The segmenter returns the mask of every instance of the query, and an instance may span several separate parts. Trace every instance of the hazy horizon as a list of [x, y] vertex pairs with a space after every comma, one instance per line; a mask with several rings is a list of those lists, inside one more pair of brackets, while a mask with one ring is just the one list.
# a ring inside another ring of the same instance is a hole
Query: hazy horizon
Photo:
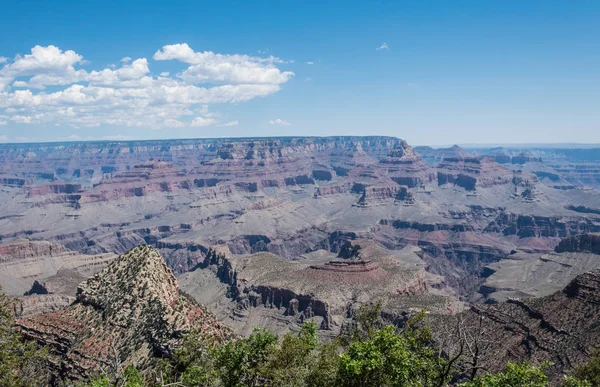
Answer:
[[[41, 144], [64, 143], [105, 143], [136, 142], [169, 141], [200, 140], [225, 140], [229, 139], [233, 140], [256, 139], [279, 138], [303, 138], [352, 137], [393, 137], [405, 140], [403, 137], [398, 136], [376, 135], [346, 135], [318, 136], [288, 135], [280, 136], [275, 135], [271, 136], [231, 136], [209, 137], [192, 137], [170, 138], [127, 139], [80, 140], [19, 141], [15, 142], [0, 142], [0, 146], [5, 145]], [[567, 142], [545, 143], [541, 142], [533, 143], [477, 143], [455, 144], [414, 144], [407, 141], [411, 147], [430, 147], [434, 149], [441, 149], [456, 146], [466, 149], [477, 149], [508, 148], [516, 149], [523, 148], [532, 149], [537, 148], [541, 149], [545, 148], [566, 149], [600, 149], [600, 143], [587, 143]]]

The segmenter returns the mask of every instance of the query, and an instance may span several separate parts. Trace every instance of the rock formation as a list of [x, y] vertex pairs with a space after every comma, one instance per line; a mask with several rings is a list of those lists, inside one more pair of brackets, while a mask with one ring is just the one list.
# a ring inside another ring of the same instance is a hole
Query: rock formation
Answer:
[[99, 368], [109, 369], [117, 364], [121, 367], [134, 364], [144, 370], [151, 366], [157, 357], [170, 356], [184, 333], [193, 330], [198, 330], [218, 341], [229, 337], [230, 331], [213, 317], [208, 311], [180, 292], [174, 275], [166, 265], [158, 251], [147, 246], [140, 246], [122, 255], [100, 272], [78, 286], [75, 302], [66, 308], [54, 312], [35, 315], [17, 322], [26, 337], [51, 346], [53, 372], [64, 378], [76, 379], [82, 377]]
[[[175, 273], [185, 273], [203, 261], [210, 246], [224, 244], [236, 255], [269, 252], [294, 261], [303, 255], [323, 249], [336, 255], [346, 239], [372, 239], [389, 250], [418, 246], [430, 272], [447, 277], [447, 283], [468, 299], [476, 299], [485, 279], [480, 276], [487, 265], [509, 258], [510, 253], [550, 254], [563, 237], [600, 231], [599, 196], [595, 190], [581, 187], [571, 171], [565, 175], [549, 165], [594, 164], [595, 152], [580, 153], [563, 150], [509, 149], [413, 149], [397, 137], [312, 137], [211, 139], [45, 144], [0, 144], [0, 175], [7, 177], [0, 191], [0, 239], [4, 245], [20, 240], [48, 241], [87, 256], [124, 252], [142, 243], [157, 247]], [[39, 274], [21, 273], [14, 294], [24, 294], [33, 282], [55, 274], [62, 265], [56, 265]], [[9, 275], [4, 275], [0, 265], [0, 282], [7, 288], [12, 286]], [[501, 165], [492, 157], [499, 152], [512, 159]], [[18, 273], [26, 265], [17, 264], [5, 273]]]
[[[600, 329], [597, 322], [600, 317], [600, 272], [595, 271], [579, 275], [562, 290], [548, 296], [534, 299], [522, 299], [514, 298], [502, 303], [488, 306], [476, 305], [460, 316], [466, 326], [481, 321], [485, 333], [480, 342], [481, 354], [480, 364], [490, 371], [499, 371], [508, 361], [519, 362], [526, 360], [536, 362], [551, 361], [548, 371], [554, 383], [558, 383], [563, 374], [574, 366], [587, 360], [592, 350], [600, 345]], [[446, 319], [445, 324], [454, 324]]]
[[[0, 282], [5, 293], [12, 295], [22, 295], [31, 289], [33, 283], [37, 281], [40, 288], [47, 282], [46, 293], [54, 293], [74, 296], [76, 287], [80, 281], [99, 271], [115, 258], [115, 254], [86, 255], [70, 250], [59, 244], [41, 241], [19, 240], [0, 244]], [[32, 293], [39, 293], [37, 290]]]
[[587, 252], [596, 254], [600, 254], [600, 233], [592, 233], [588, 234], [584, 234], [578, 235], [563, 239], [558, 245], [555, 250], [559, 253], [564, 252]]
[[[356, 240], [355, 245], [360, 244], [360, 259], [335, 259], [331, 253], [312, 253], [302, 260], [292, 262], [269, 253], [258, 253], [251, 255], [233, 255], [224, 247], [217, 247], [208, 253], [205, 262], [194, 271], [181, 276], [182, 287], [189, 293], [203, 301], [214, 302], [218, 316], [242, 334], [247, 333], [253, 328], [252, 323], [258, 321], [276, 331], [283, 332], [307, 319], [313, 319], [326, 334], [334, 336], [339, 333], [354, 305], [381, 300], [388, 306], [387, 310], [400, 311], [409, 309], [407, 300], [412, 298], [411, 306], [427, 299], [427, 309], [439, 313], [451, 313], [454, 306], [454, 299], [443, 292], [429, 289], [442, 283], [439, 277], [425, 273], [422, 268], [424, 264], [411, 249], [400, 252], [388, 251], [370, 241]], [[228, 299], [231, 305], [224, 309]], [[217, 285], [215, 279], [223, 286]]]

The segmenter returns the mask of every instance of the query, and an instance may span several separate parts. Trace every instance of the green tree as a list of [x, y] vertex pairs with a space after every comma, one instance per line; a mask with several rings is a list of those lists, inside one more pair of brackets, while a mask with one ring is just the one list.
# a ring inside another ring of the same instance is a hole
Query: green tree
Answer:
[[306, 385], [312, 387], [327, 387], [336, 385], [336, 381], [339, 380], [338, 373], [340, 362], [340, 353], [342, 346], [339, 339], [335, 339], [333, 340], [322, 344], [318, 347], [314, 366], [311, 369], [306, 379]]
[[571, 373], [570, 377], [571, 376], [576, 379], [583, 380], [587, 380], [591, 386], [596, 387], [600, 387], [600, 350], [595, 350], [592, 355], [590, 359], [585, 363], [576, 367]]
[[129, 365], [125, 370], [118, 380], [111, 380], [106, 374], [102, 374], [91, 378], [85, 385], [87, 387], [110, 387], [114, 386], [125, 387], [145, 387], [146, 383], [144, 379], [138, 369], [131, 365]]
[[0, 286], [0, 387], [14, 387], [44, 385], [48, 381], [47, 360], [47, 350], [38, 348], [37, 343], [24, 340], [15, 323], [12, 312], [13, 306], [13, 301], [2, 292]]
[[317, 330], [317, 324], [312, 321], [307, 321], [301, 326], [301, 330], [297, 335], [289, 333], [284, 336], [281, 343], [276, 349], [267, 366], [268, 374], [269, 384], [287, 386], [303, 386], [308, 375], [316, 362], [314, 351], [317, 347], [318, 343]]
[[215, 368], [223, 384], [228, 387], [241, 386], [254, 386], [268, 384], [269, 380], [267, 376], [269, 372], [266, 366], [271, 358], [276, 349], [278, 341], [278, 336], [273, 334], [262, 328], [256, 328], [253, 333], [247, 338], [243, 338], [233, 341], [228, 342], [215, 348], [213, 354], [215, 361]]
[[571, 376], [565, 376], [561, 385], [561, 387], [592, 387], [592, 383], [586, 380], [582, 380], [575, 378]]
[[373, 307], [362, 308], [358, 315], [358, 325], [351, 334], [349, 343], [345, 352], [341, 354], [337, 376], [337, 383], [346, 386], [398, 386], [431, 387], [446, 386], [453, 372], [439, 372], [447, 369], [445, 359], [441, 358], [432, 343], [432, 336], [428, 328], [423, 325], [424, 313], [420, 313], [406, 323], [403, 329], [398, 329], [392, 325], [387, 325], [380, 328], [383, 324], [380, 317], [380, 304]]
[[460, 384], [460, 387], [547, 387], [549, 382], [543, 370], [548, 364], [543, 364], [540, 366], [534, 366], [527, 362], [520, 364], [509, 362], [505, 370], [502, 372], [494, 374], [488, 374], [478, 377], [471, 381]]

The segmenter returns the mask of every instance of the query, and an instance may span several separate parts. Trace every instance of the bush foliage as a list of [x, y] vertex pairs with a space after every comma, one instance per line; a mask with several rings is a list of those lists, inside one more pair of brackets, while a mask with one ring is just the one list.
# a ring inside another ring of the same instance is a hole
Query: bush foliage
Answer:
[[[192, 332], [184, 337], [180, 346], [169, 359], [160, 359], [153, 369], [141, 372], [131, 365], [115, 375], [100, 374], [82, 385], [87, 387], [198, 386], [286, 386], [309, 387], [342, 386], [381, 386], [440, 387], [452, 385], [462, 387], [545, 387], [549, 385], [545, 370], [548, 364], [535, 365], [526, 362], [521, 364], [509, 363], [503, 372], [480, 375], [468, 381], [468, 374], [461, 370], [459, 358], [448, 358], [435, 345], [422, 313], [409, 320], [402, 328], [382, 323], [379, 306], [361, 309], [351, 330], [338, 338], [321, 343], [317, 335], [317, 324], [306, 320], [298, 333], [288, 333], [281, 338], [263, 329], [256, 329], [250, 336], [219, 344], [198, 332]], [[0, 292], [0, 387], [45, 386], [49, 381], [47, 351], [23, 339], [14, 323], [11, 300]], [[564, 380], [561, 387], [600, 387], [600, 352], [596, 352], [587, 363], [575, 368]], [[53, 384], [74, 385], [68, 381], [54, 381]]]

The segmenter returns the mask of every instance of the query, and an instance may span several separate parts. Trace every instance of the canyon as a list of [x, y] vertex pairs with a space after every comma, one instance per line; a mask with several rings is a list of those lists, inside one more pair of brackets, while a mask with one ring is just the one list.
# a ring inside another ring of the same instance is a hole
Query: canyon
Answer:
[[[184, 289], [243, 334], [259, 323], [280, 332], [297, 329], [303, 318], [316, 318], [325, 335], [340, 333], [357, 304], [382, 301], [393, 316], [427, 305], [440, 313], [454, 314], [470, 303], [498, 303], [513, 297], [544, 297], [560, 289], [580, 274], [600, 267], [590, 251], [566, 251], [570, 238], [600, 232], [600, 197], [594, 176], [598, 163], [595, 150], [527, 149], [480, 149], [412, 147], [398, 137], [303, 137], [0, 144], [0, 282], [5, 292], [18, 298], [22, 317], [56, 310], [74, 300], [78, 283], [95, 274], [120, 255], [141, 244], [153, 247], [162, 255]], [[349, 258], [364, 263], [342, 263]], [[341, 285], [331, 279], [340, 277]]]
[[291, 137], [28, 144], [0, 144], [0, 285], [15, 300], [12, 311], [24, 336], [50, 348], [52, 375], [58, 379], [84, 379], [97, 369], [110, 367], [117, 353], [122, 365], [133, 364], [143, 370], [153, 368], [158, 358], [170, 356], [186, 332], [202, 331], [217, 342], [248, 335], [259, 325], [279, 334], [298, 332], [304, 321], [315, 321], [322, 339], [335, 338], [351, 330], [361, 306], [379, 304], [385, 320], [400, 325], [424, 309], [437, 342], [445, 343], [441, 334], [457, 323], [491, 332], [481, 358], [493, 372], [508, 360], [552, 361], [551, 379], [583, 361], [599, 337], [593, 324], [600, 266], [600, 197], [596, 169], [599, 164], [594, 150], [575, 152], [558, 149], [480, 149], [411, 147], [401, 139], [390, 137]]

